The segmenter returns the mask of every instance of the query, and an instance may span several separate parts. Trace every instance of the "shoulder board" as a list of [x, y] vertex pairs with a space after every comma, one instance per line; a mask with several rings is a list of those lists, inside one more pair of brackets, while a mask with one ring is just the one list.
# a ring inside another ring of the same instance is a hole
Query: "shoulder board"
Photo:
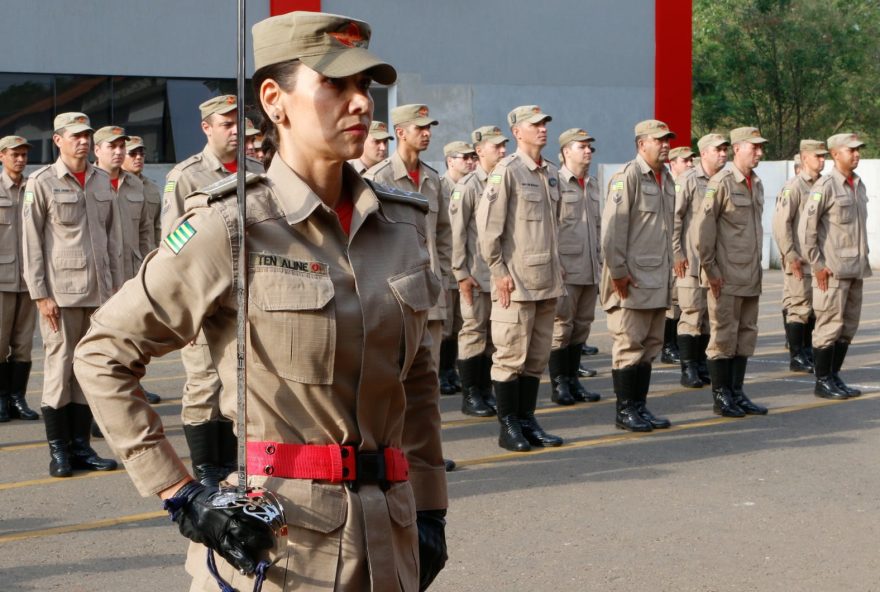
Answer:
[[[226, 177], [207, 186], [200, 188], [194, 192], [204, 194], [209, 197], [208, 202], [213, 201], [236, 191], [237, 187], [237, 174], [231, 174]], [[265, 175], [248, 172], [245, 178], [245, 185], [249, 186], [263, 179]]]
[[425, 213], [429, 211], [428, 201], [419, 193], [405, 191], [377, 183], [373, 181], [365, 179], [366, 182], [381, 201], [386, 201], [404, 204], [416, 207]]
[[35, 178], [44, 173], [52, 167], [52, 165], [44, 165], [31, 173], [30, 178]]
[[559, 168], [559, 165], [553, 161], [547, 158], [542, 159], [549, 165], [554, 167]]
[[97, 166], [94, 166], [95, 173], [99, 173], [103, 175], [109, 179], [109, 173], [103, 169]]
[[431, 166], [426, 163], [423, 161], [421, 161], [421, 164], [426, 168], [431, 171], [438, 174], [439, 176], [439, 172]]
[[472, 179], [474, 179], [476, 176], [474, 172], [470, 172], [465, 175], [460, 179], [456, 185], [466, 185], [470, 183]]
[[184, 160], [177, 164], [174, 168], [180, 170], [199, 162], [202, 160], [202, 153], [197, 153]]
[[501, 159], [496, 165], [496, 169], [499, 167], [505, 167], [509, 164], [517, 160], [519, 156], [515, 153], [507, 156]]

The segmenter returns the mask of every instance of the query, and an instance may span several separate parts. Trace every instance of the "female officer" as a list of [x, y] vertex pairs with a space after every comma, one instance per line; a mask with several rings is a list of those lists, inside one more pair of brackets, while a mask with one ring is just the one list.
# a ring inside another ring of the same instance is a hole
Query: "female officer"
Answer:
[[[147, 258], [138, 275], [94, 315], [91, 329], [76, 351], [76, 372], [105, 436], [143, 495], [159, 494], [185, 535], [218, 551], [218, 574], [237, 589], [249, 589], [257, 560], [272, 543], [265, 526], [240, 512], [212, 507], [214, 491], [194, 482], [166, 438], [158, 414], [143, 400], [137, 385], [150, 359], [179, 348], [204, 329], [224, 385], [223, 414], [235, 417], [236, 314], [235, 297], [237, 264], [248, 265], [248, 466], [252, 484], [275, 492], [283, 505], [288, 527], [287, 548], [272, 548], [265, 590], [415, 590], [426, 587], [445, 563], [444, 517], [447, 499], [440, 435], [437, 376], [430, 354], [425, 315], [439, 294], [439, 283], [431, 271], [425, 241], [425, 203], [418, 197], [369, 185], [345, 161], [360, 157], [372, 116], [371, 79], [388, 85], [396, 79], [396, 71], [367, 51], [371, 28], [364, 22], [329, 14], [297, 12], [267, 19], [254, 26], [255, 89], [266, 121], [267, 176], [247, 188], [247, 262], [238, 261], [234, 180], [187, 199], [189, 209], [160, 247]], [[205, 547], [193, 543], [187, 563], [195, 591], [218, 589], [205, 563]]]

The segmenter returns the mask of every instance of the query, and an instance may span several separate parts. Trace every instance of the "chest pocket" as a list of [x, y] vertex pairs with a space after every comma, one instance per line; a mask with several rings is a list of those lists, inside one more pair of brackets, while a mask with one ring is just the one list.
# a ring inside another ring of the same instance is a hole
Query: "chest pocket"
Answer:
[[272, 267], [257, 266], [253, 272], [249, 291], [251, 335], [251, 344], [255, 354], [255, 363], [269, 371], [291, 381], [308, 384], [332, 384], [336, 343], [336, 330], [335, 309], [333, 304], [334, 288], [329, 275], [310, 274]]
[[834, 210], [837, 222], [841, 224], [848, 224], [852, 223], [856, 216], [855, 211], [856, 206], [853, 198], [848, 195], [836, 195], [835, 198]]
[[83, 214], [82, 204], [80, 202], [80, 196], [79, 192], [53, 192], [53, 198], [52, 207], [55, 219], [61, 224], [68, 225], [77, 223]]
[[401, 378], [405, 378], [411, 366], [416, 353], [424, 336], [426, 327], [428, 310], [434, 305], [440, 293], [440, 285], [439, 281], [430, 269], [430, 265], [426, 264], [391, 277], [388, 281], [389, 286], [400, 306], [403, 318]]
[[660, 210], [660, 197], [656, 188], [648, 186], [643, 186], [638, 205], [638, 209], [643, 215], [650, 216], [656, 215]]
[[0, 198], [0, 224], [7, 225], [12, 224], [15, 214], [15, 210], [14, 203], [9, 198]]
[[95, 192], [96, 207], [101, 223], [105, 225], [109, 217], [112, 204], [113, 196], [111, 192]]
[[544, 197], [538, 189], [526, 189], [521, 193], [518, 208], [518, 217], [525, 220], [535, 221], [539, 221], [543, 220], [544, 207]]
[[581, 204], [583, 201], [580, 195], [574, 191], [567, 191], [562, 194], [561, 201], [562, 219], [569, 221], [574, 221], [580, 218], [580, 214]]
[[133, 220], [140, 220], [142, 211], [144, 208], [144, 200], [143, 196], [133, 193], [129, 193], [124, 196], [126, 208], [127, 208], [129, 217]]
[[753, 214], [753, 203], [751, 198], [747, 194], [733, 192], [730, 197], [730, 203], [733, 207], [730, 211], [731, 217], [731, 221], [736, 224], [743, 226], [749, 224]]

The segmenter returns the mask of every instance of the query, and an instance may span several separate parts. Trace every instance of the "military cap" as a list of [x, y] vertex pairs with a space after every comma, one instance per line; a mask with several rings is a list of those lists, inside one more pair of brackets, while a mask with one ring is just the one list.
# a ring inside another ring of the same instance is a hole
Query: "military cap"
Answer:
[[129, 152], [139, 148], [145, 148], [145, 146], [143, 138], [139, 136], [130, 136], [126, 144], [126, 151]]
[[94, 131], [90, 125], [90, 119], [86, 114], [79, 112], [67, 112], [58, 115], [54, 118], [53, 125], [53, 130], [58, 131], [66, 130], [74, 134], [86, 131]]
[[397, 74], [394, 68], [368, 51], [371, 29], [366, 22], [334, 14], [299, 11], [267, 18], [252, 27], [255, 69], [259, 69], [270, 65], [297, 59], [310, 68], [327, 77], [340, 78], [367, 71], [373, 79], [382, 84], [388, 85], [395, 82]]
[[429, 116], [429, 110], [426, 105], [418, 104], [407, 104], [392, 109], [391, 114], [392, 125], [396, 126], [406, 124], [412, 123], [418, 126], [438, 125], [438, 121]]
[[736, 144], [742, 142], [747, 142], [755, 144], [760, 144], [767, 143], [766, 139], [762, 137], [759, 129], [755, 127], [742, 127], [731, 130], [730, 135], [731, 144]]
[[674, 139], [677, 135], [670, 130], [667, 124], [658, 120], [651, 119], [639, 122], [635, 127], [634, 130], [635, 137], [648, 136], [657, 139], [661, 139], [665, 138]]
[[677, 158], [682, 158], [686, 159], [694, 156], [694, 154], [690, 147], [677, 147], [669, 151], [668, 160], [671, 161]]
[[448, 157], [457, 154], [471, 154], [475, 153], [474, 148], [468, 143], [461, 141], [454, 141], [445, 145], [443, 149], [444, 156]]
[[106, 142], [112, 142], [121, 138], [123, 138], [127, 141], [130, 137], [126, 135], [124, 128], [117, 126], [106, 126], [98, 129], [94, 134], [94, 141], [96, 145]]
[[843, 147], [856, 148], [865, 146], [865, 143], [860, 140], [857, 134], [853, 133], [840, 133], [832, 136], [828, 138], [827, 145], [829, 149], [835, 149]]
[[0, 141], [0, 151], [12, 148], [16, 148], [24, 146], [31, 148], [32, 146], [25, 138], [20, 136], [14, 135], [4, 136]]
[[581, 141], [592, 142], [596, 139], [590, 135], [584, 130], [580, 128], [572, 128], [563, 132], [558, 138], [560, 147], [564, 147], [569, 143], [575, 141]]
[[725, 145], [729, 145], [730, 143], [726, 137], [720, 134], [710, 133], [700, 138], [698, 142], [698, 148], [701, 152], [708, 147], [719, 147]]
[[524, 122], [536, 124], [545, 121], [552, 121], [552, 117], [546, 113], [542, 112], [540, 107], [536, 105], [523, 105], [515, 108], [508, 113], [507, 119], [510, 126]]
[[246, 137], [254, 136], [260, 134], [260, 130], [255, 127], [252, 120], [249, 118], [245, 118], [245, 133]]
[[235, 95], [221, 95], [207, 100], [199, 105], [202, 120], [206, 119], [213, 114], [226, 114], [237, 109], [237, 100]]
[[381, 121], [372, 121], [370, 127], [369, 132], [369, 136], [376, 140], [389, 140], [394, 138], [394, 136], [388, 132], [388, 128], [386, 123]]
[[810, 139], [805, 139], [800, 141], [800, 152], [809, 152], [818, 155], [827, 155], [828, 151], [824, 142]]
[[793, 160], [795, 165], [797, 166], [801, 166], [802, 164], [801, 157], [799, 153], [794, 155]]
[[485, 141], [497, 144], [501, 144], [509, 140], [502, 133], [501, 129], [495, 126], [483, 126], [478, 128], [471, 133], [471, 140], [474, 145]]

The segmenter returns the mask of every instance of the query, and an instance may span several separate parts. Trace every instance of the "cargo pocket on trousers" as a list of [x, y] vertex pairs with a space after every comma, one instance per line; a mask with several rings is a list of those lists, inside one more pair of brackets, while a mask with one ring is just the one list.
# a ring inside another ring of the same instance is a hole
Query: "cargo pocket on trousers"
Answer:
[[405, 378], [413, 361], [426, 329], [427, 315], [428, 311], [436, 302], [441, 290], [440, 282], [436, 276], [431, 270], [429, 262], [418, 267], [393, 276], [387, 279], [390, 288], [400, 306], [403, 319], [403, 333], [402, 337], [403, 355], [401, 366], [401, 378]]
[[288, 580], [294, 582], [313, 582], [317, 589], [332, 589], [337, 572], [342, 532], [348, 513], [348, 501], [343, 486], [320, 483], [303, 480], [287, 480], [276, 489], [283, 504], [289, 531], [290, 550], [288, 561]]
[[[419, 572], [418, 555], [418, 532], [416, 524], [416, 509], [414, 497], [410, 483], [406, 482], [394, 484], [386, 493], [386, 501], [392, 524], [393, 542], [399, 581], [403, 583], [414, 583], [418, 581]], [[406, 587], [403, 592], [407, 592]]]
[[[273, 267], [257, 267], [253, 272], [249, 291], [251, 344], [257, 365], [288, 380], [308, 384], [332, 384], [336, 343], [335, 312], [333, 304], [334, 288], [329, 275], [301, 272]], [[326, 273], [327, 265], [315, 264]]]
[[524, 267], [522, 271], [522, 279], [524, 287], [530, 290], [547, 288], [551, 286], [553, 279], [553, 267], [551, 263], [552, 256], [550, 252], [526, 254], [523, 257]]
[[53, 252], [54, 273], [51, 282], [53, 291], [62, 294], [84, 294], [88, 292], [88, 260], [83, 252], [75, 250]]

